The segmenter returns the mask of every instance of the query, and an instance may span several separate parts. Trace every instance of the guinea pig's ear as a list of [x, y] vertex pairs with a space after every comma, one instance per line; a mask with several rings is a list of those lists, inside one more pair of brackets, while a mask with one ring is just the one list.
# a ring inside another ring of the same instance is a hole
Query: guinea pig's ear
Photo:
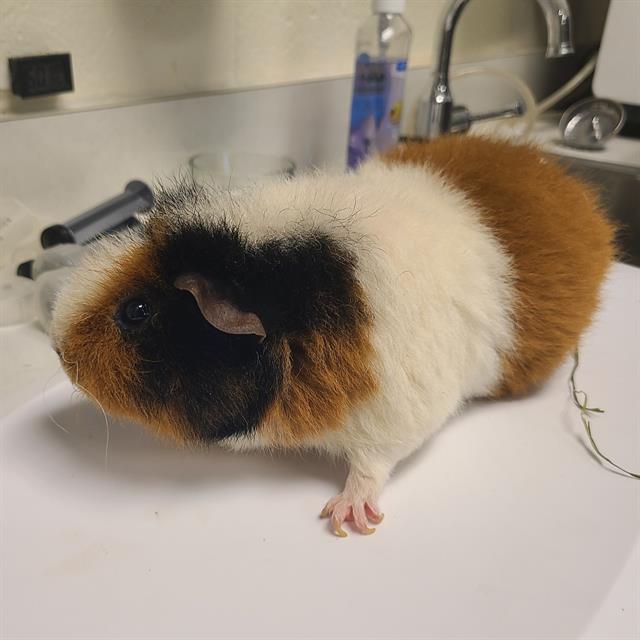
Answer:
[[267, 336], [264, 327], [259, 317], [254, 313], [242, 311], [230, 301], [222, 297], [212, 282], [202, 275], [195, 273], [188, 273], [179, 276], [173, 284], [176, 288], [190, 292], [194, 297], [203, 316], [212, 326], [225, 333], [239, 335], [255, 335], [259, 337], [261, 342]]

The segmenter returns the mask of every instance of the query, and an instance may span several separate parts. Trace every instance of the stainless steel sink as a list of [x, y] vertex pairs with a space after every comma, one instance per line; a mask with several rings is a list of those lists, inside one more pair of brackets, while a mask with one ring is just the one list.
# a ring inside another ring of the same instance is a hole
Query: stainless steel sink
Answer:
[[551, 154], [573, 174], [591, 184], [600, 192], [603, 204], [608, 214], [616, 223], [619, 227], [617, 238], [620, 249], [620, 261], [640, 267], [640, 168], [606, 163], [556, 154]]

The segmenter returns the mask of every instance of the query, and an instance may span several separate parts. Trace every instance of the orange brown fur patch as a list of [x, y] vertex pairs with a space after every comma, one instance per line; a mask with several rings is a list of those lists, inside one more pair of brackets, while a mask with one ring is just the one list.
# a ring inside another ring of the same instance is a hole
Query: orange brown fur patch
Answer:
[[135, 293], [138, 286], [155, 281], [159, 278], [153, 266], [155, 258], [149, 243], [139, 246], [133, 246], [105, 272], [100, 294], [86, 301], [64, 336], [60, 347], [63, 364], [72, 382], [93, 396], [107, 412], [119, 418], [130, 419], [152, 427], [155, 432], [181, 442], [185, 441], [186, 431], [179, 417], [168, 415], [166, 411], [158, 409], [152, 413], [139, 407], [134, 398], [135, 388], [143, 383], [140, 375], [141, 363], [134, 347], [124, 342], [114, 321], [115, 310], [124, 298]]
[[465, 193], [481, 210], [482, 220], [494, 233], [512, 259], [517, 297], [514, 312], [516, 331], [515, 348], [503, 356], [503, 376], [494, 396], [517, 395], [526, 392], [547, 379], [568, 353], [576, 348], [580, 336], [589, 324], [598, 304], [600, 287], [609, 266], [614, 258], [614, 229], [599, 207], [596, 193], [584, 184], [569, 176], [552, 161], [533, 146], [519, 145], [470, 136], [447, 136], [428, 143], [411, 143], [397, 147], [385, 156], [389, 162], [426, 165], [437, 170], [454, 186]]
[[324, 332], [316, 330], [307, 335], [285, 337], [280, 345], [284, 367], [284, 378], [281, 391], [259, 431], [268, 443], [274, 446], [293, 447], [314, 439], [324, 432], [339, 429], [344, 423], [348, 411], [354, 406], [372, 396], [378, 387], [372, 369], [373, 348], [370, 341], [371, 319], [365, 305], [363, 293], [358, 285], [353, 297], [353, 305], [362, 310], [357, 321], [338, 335], [330, 331]]

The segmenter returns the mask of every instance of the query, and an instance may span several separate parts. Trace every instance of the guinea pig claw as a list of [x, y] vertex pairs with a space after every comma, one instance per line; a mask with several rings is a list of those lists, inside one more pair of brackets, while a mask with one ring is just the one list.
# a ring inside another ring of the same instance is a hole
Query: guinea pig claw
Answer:
[[368, 503], [365, 503], [365, 509], [367, 517], [369, 521], [375, 524], [380, 524], [384, 519], [384, 513], [380, 512], [376, 506], [373, 506]]
[[[327, 503], [321, 512], [320, 515], [321, 518], [325, 518], [330, 516], [336, 512], [336, 509], [342, 500], [342, 495], [337, 495], [327, 502]], [[348, 509], [346, 514], [345, 512], [345, 519], [348, 514]]]
[[372, 528], [367, 526], [359, 527], [361, 526], [357, 526], [355, 527], [354, 527], [358, 532], [359, 533], [363, 535], [371, 535], [375, 533], [376, 532], [376, 528]]
[[370, 535], [375, 533], [376, 529], [368, 526], [369, 522], [379, 524], [383, 518], [383, 514], [380, 513], [375, 503], [363, 500], [359, 498], [352, 498], [342, 494], [331, 499], [320, 513], [320, 518], [325, 518], [330, 517], [330, 524], [332, 532], [339, 537], [347, 537], [347, 533], [342, 526], [345, 522], [349, 522], [354, 530], [363, 535]]
[[375, 532], [375, 528], [371, 528], [368, 526], [368, 522], [365, 503], [355, 503], [351, 509], [351, 513], [353, 521], [353, 526], [355, 530], [364, 535], [370, 535]]
[[348, 537], [348, 535], [346, 531], [341, 527], [341, 522], [332, 518], [331, 525], [332, 525], [333, 533], [337, 536], [343, 538]]

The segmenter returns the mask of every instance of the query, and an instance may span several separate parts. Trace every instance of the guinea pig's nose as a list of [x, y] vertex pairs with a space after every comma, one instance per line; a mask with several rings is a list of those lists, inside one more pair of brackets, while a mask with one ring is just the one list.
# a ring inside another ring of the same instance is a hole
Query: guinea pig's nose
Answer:
[[51, 346], [57, 355], [58, 357], [62, 359], [62, 353], [58, 345], [52, 342], [51, 345]]

